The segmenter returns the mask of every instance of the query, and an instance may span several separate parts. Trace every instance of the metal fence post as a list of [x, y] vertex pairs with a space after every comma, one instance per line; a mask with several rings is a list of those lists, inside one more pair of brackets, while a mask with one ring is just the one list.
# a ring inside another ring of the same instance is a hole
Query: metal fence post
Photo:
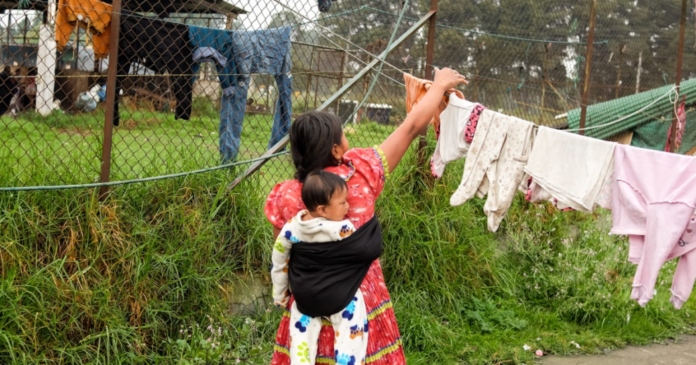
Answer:
[[587, 108], [589, 92], [591, 70], [593, 49], [595, 26], [596, 10], [597, 0], [592, 0], [591, 5], [590, 16], [589, 31], [587, 44], [587, 48], [585, 70], [584, 82], [581, 106], [580, 129], [579, 134], [584, 136], [584, 130], [586, 123]]
[[[109, 60], [107, 77], [106, 100], [106, 111], [103, 137], [102, 156], [101, 171], [100, 182], [108, 182], [110, 178], [110, 172], [112, 145], [113, 123], [116, 99], [115, 95], [116, 91], [119, 34], [120, 26], [120, 22], [121, 0], [113, 0], [112, 6], [111, 31], [109, 49]], [[100, 200], [104, 200], [109, 190], [107, 186], [100, 187]]]
[[[426, 61], [424, 78], [428, 80], [433, 80], [434, 78], [433, 70], [434, 54], [436, 29], [437, 17], [438, 0], [430, 0], [430, 11], [435, 13], [433, 15], [429, 20], [428, 29], [428, 34], [426, 54]], [[427, 140], [426, 138], [428, 125], [420, 132], [420, 135], [418, 149], [418, 165], [421, 166], [425, 163], [425, 151], [427, 144]]]
[[[687, 7], [687, 0], [682, 0], [682, 6], [680, 24], [680, 30], [677, 62], [675, 87], [677, 94], [677, 103], [679, 102], [680, 94], [680, 84], [682, 73], [683, 56], [685, 32]], [[669, 141], [670, 151], [674, 153], [678, 152], [676, 144], [676, 139], [678, 119], [676, 110], [673, 110], [673, 117]]]

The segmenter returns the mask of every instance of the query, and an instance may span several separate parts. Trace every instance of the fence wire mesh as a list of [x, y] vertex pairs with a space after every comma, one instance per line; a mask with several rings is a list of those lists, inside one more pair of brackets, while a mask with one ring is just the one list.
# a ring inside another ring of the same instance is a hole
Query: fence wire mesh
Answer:
[[[186, 1], [120, 0], [120, 10], [114, 11], [112, 1], [82, 0], [20, 1], [0, 2], [1, 86], [0, 176], [3, 186], [52, 185], [103, 181], [105, 163], [109, 180], [126, 180], [194, 170], [259, 157], [285, 135], [295, 115], [318, 108], [386, 48], [403, 3], [384, 0], [334, 0], [328, 12], [320, 12], [315, 0], [229, 0]], [[592, 59], [586, 60], [591, 1], [439, 0], [432, 66], [455, 68], [471, 81], [462, 89], [467, 99], [478, 101], [490, 108], [543, 125], [572, 129], [582, 103], [585, 65], [591, 61], [587, 126], [600, 125], [637, 111], [642, 105], [627, 97], [675, 83], [681, 10], [681, 0], [654, 2], [627, 0], [598, 2]], [[367, 93], [376, 67], [326, 108], [346, 121], [346, 134], [353, 147], [366, 147], [378, 144], [405, 119], [403, 72], [426, 78], [428, 22], [388, 55], [377, 85], [361, 110], [354, 110]], [[610, 135], [598, 137], [656, 149], [664, 149], [674, 104], [665, 101], [612, 130]], [[682, 80], [696, 78], [696, 26], [693, 0], [688, 2]], [[292, 177], [293, 167], [287, 155], [266, 162], [256, 177], [263, 192], [276, 183]], [[432, 8], [430, 0], [411, 1], [397, 33], [402, 35]], [[107, 128], [108, 88], [110, 81], [117, 92], [113, 128]], [[694, 122], [688, 122], [680, 153], [694, 152], [696, 138], [691, 138]], [[696, 90], [685, 85], [687, 120], [693, 120]], [[118, 57], [109, 57], [111, 43], [118, 43]], [[116, 77], [107, 77], [111, 66]]]

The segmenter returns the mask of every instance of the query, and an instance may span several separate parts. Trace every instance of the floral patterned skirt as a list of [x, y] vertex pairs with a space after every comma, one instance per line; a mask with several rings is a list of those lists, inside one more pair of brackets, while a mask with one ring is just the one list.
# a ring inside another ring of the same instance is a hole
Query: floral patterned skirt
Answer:
[[[375, 365], [402, 365], [406, 363], [399, 331], [389, 294], [387, 290], [379, 260], [374, 260], [360, 288], [363, 294], [367, 311], [369, 333], [367, 354], [365, 363]], [[275, 349], [271, 365], [290, 365], [289, 351], [291, 351], [289, 331], [290, 325], [290, 311], [286, 308], [276, 338]], [[319, 339], [316, 364], [336, 364], [334, 357], [334, 349], [335, 335], [330, 322], [324, 320]], [[287, 308], [291, 308], [294, 298], [291, 298]]]

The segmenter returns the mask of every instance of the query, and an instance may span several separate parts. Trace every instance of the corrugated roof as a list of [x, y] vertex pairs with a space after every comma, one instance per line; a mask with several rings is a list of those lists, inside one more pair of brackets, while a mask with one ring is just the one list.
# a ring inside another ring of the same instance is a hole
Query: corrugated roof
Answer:
[[[636, 112], [666, 94], [674, 85], [670, 85], [609, 101], [588, 106], [587, 110], [586, 127], [591, 127], [611, 122]], [[605, 139], [619, 133], [632, 130], [636, 127], [653, 120], [664, 118], [668, 119], [672, 118], [673, 106], [668, 97], [664, 97], [640, 113], [615, 124], [606, 127], [586, 130], [584, 135], [595, 138]], [[681, 94], [687, 97], [687, 106], [696, 103], [696, 78], [681, 82]], [[581, 108], [570, 110], [567, 116], [569, 129], [579, 129], [580, 117]]]

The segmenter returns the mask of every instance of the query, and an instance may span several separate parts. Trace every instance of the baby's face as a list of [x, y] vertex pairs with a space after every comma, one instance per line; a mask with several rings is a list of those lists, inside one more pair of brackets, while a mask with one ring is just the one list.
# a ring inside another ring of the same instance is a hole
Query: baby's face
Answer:
[[332, 221], [340, 221], [344, 219], [348, 211], [349, 205], [347, 201], [348, 193], [348, 189], [344, 189], [339, 191], [335, 192], [331, 198], [329, 205], [326, 206], [325, 211], [325, 218]]

